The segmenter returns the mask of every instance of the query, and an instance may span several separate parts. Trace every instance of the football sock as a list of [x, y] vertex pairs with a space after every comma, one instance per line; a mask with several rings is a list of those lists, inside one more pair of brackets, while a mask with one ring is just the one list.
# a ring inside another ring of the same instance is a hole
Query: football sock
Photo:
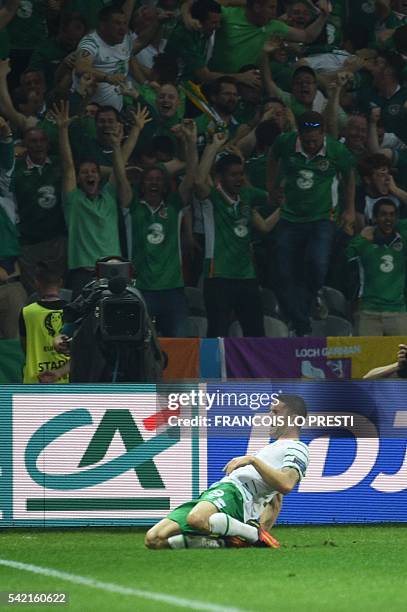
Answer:
[[224, 540], [216, 540], [216, 539], [204, 536], [187, 536], [183, 534], [179, 534], [168, 538], [168, 543], [170, 548], [174, 549], [197, 548], [221, 548], [225, 546]]
[[232, 517], [223, 513], [214, 513], [209, 518], [209, 524], [211, 533], [221, 536], [239, 536], [251, 542], [256, 542], [258, 539], [258, 531], [256, 527], [243, 523]]

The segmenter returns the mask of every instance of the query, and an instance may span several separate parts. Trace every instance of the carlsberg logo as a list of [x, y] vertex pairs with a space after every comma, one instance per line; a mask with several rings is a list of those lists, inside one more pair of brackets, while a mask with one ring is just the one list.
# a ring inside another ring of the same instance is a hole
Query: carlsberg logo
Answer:
[[[104, 414], [78, 465], [78, 471], [66, 474], [51, 474], [41, 470], [37, 465], [42, 465], [38, 460], [40, 455], [52, 443], [75, 429], [93, 424], [92, 415], [87, 409], [79, 408], [58, 415], [45, 423], [37, 429], [28, 442], [25, 453], [25, 462], [27, 470], [32, 480], [42, 487], [57, 490], [70, 490], [91, 487], [115, 478], [130, 470], [135, 470], [142, 489], [165, 489], [164, 484], [154, 461], [156, 456], [179, 442], [180, 438], [180, 428], [173, 428], [145, 441], [129, 409], [107, 409]], [[102, 463], [117, 431], [120, 435], [126, 450], [122, 455]]]

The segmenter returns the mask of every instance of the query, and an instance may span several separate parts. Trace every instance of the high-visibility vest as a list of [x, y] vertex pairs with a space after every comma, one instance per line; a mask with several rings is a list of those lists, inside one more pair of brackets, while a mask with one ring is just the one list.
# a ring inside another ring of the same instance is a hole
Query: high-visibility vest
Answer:
[[[26, 329], [26, 361], [23, 380], [24, 384], [39, 384], [39, 374], [51, 370], [55, 370], [61, 367], [69, 360], [68, 356], [56, 352], [53, 346], [53, 340], [59, 334], [63, 324], [63, 310], [46, 308], [35, 302], [25, 307], [22, 311]], [[58, 384], [69, 382], [69, 375], [67, 374], [58, 380]]]

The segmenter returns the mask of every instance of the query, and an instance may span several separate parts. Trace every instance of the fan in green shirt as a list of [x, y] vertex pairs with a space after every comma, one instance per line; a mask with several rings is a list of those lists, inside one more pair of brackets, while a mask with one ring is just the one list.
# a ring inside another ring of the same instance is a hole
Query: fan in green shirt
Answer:
[[406, 288], [407, 221], [403, 220], [398, 223], [398, 214], [396, 204], [387, 198], [383, 198], [375, 203], [373, 213], [375, 225], [366, 229], [352, 240], [347, 249], [348, 260], [351, 265], [356, 263], [359, 269], [360, 286], [359, 291], [360, 302], [359, 309], [356, 319], [356, 331], [358, 335], [404, 335], [407, 323]]
[[346, 147], [329, 136], [325, 136], [323, 118], [319, 113], [307, 112], [298, 119], [299, 133], [295, 132], [281, 134], [274, 143], [268, 169], [270, 190], [274, 193], [279, 175], [284, 177], [285, 200], [281, 210], [281, 218], [292, 222], [303, 223], [326, 219], [331, 219], [338, 202], [338, 186], [341, 181], [344, 185], [344, 210], [342, 214], [342, 224], [350, 227], [354, 222], [354, 186], [353, 157]]
[[405, 107], [407, 100], [407, 88], [402, 85], [402, 74], [405, 64], [404, 60], [397, 53], [390, 51], [380, 51], [376, 60], [376, 69], [374, 73], [374, 80], [372, 88], [367, 88], [359, 90], [357, 103], [360, 109], [368, 114], [373, 107], [381, 107], [381, 117], [383, 121], [386, 132], [394, 133], [407, 144], [407, 115]]
[[174, 337], [185, 335], [187, 311], [183, 288], [184, 284], [182, 272], [181, 251], [181, 224], [185, 206], [189, 203], [197, 165], [196, 130], [195, 123], [191, 119], [185, 121], [177, 128], [183, 138], [186, 154], [186, 174], [176, 193], [172, 193], [166, 171], [160, 167], [154, 166], [144, 171], [137, 194], [135, 194], [131, 207], [133, 234], [133, 260], [136, 276], [136, 285], [142, 292], [151, 317], [155, 319], [158, 330], [165, 336]]
[[[106, 256], [121, 255], [118, 224], [119, 205], [124, 208], [129, 206], [132, 196], [131, 188], [127, 178], [124, 161], [120, 148], [121, 134], [118, 130], [110, 132], [110, 142], [113, 153], [112, 157], [113, 171], [107, 184], [101, 189], [101, 177], [99, 167], [94, 160], [82, 161], [79, 166], [78, 175], [76, 175], [69, 139], [68, 128], [70, 121], [68, 104], [63, 101], [55, 112], [55, 119], [59, 130], [60, 150], [63, 179], [62, 192], [69, 237], [68, 250], [68, 268], [75, 273], [83, 268], [93, 269], [97, 260]], [[71, 283], [76, 283], [71, 274]]]
[[14, 191], [18, 207], [20, 222], [19, 227], [22, 245], [32, 245], [55, 239], [66, 233], [61, 203], [61, 171], [58, 159], [48, 157], [48, 140], [45, 133], [40, 128], [34, 128], [26, 132], [24, 142], [28, 153], [22, 158], [16, 161], [14, 177]]
[[47, 13], [47, 0], [22, 0], [19, 4], [18, 8], [14, 17], [8, 26], [8, 31], [10, 39], [10, 45], [12, 49], [25, 50], [35, 49], [39, 41], [46, 40], [48, 33], [46, 17]]
[[201, 154], [206, 145], [211, 139], [214, 133], [220, 129], [227, 132], [229, 140], [234, 137], [240, 124], [233, 115], [237, 108], [238, 100], [238, 90], [236, 82], [232, 77], [225, 76], [217, 79], [210, 84], [208, 96], [211, 108], [213, 109], [215, 117], [211, 117], [205, 113], [197, 117], [195, 121], [197, 126], [198, 136], [198, 149]]
[[251, 63], [259, 65], [262, 48], [267, 40], [273, 37], [278, 36], [288, 41], [310, 43], [316, 39], [325, 25], [330, 11], [330, 4], [324, 0], [319, 0], [320, 16], [304, 30], [292, 28], [283, 22], [275, 19], [276, 4], [274, 0], [248, 0], [245, 7], [222, 7], [222, 25], [216, 35], [215, 46], [209, 68], [215, 71], [233, 73], [238, 72], [242, 66]]
[[41, 71], [45, 76], [47, 84], [47, 88], [50, 89], [55, 85], [55, 73], [60, 63], [71, 53], [75, 51], [80, 41], [86, 32], [86, 22], [78, 16], [66, 13], [61, 19], [58, 33], [56, 37], [42, 40], [36, 47], [33, 54], [30, 59], [29, 68], [34, 71]]
[[206, 146], [199, 166], [196, 184], [196, 194], [201, 203], [203, 213], [205, 236], [205, 285], [204, 292], [207, 311], [209, 337], [226, 336], [233, 310], [241, 324], [244, 335], [257, 336], [264, 335], [263, 317], [253, 258], [252, 241], [252, 226], [264, 233], [271, 231], [278, 219], [278, 213], [273, 213], [264, 220], [255, 208], [264, 198], [264, 193], [257, 189], [244, 186], [244, 165], [242, 159], [235, 155], [226, 155], [220, 158], [215, 166], [216, 178], [215, 187], [211, 183], [209, 174], [217, 154], [226, 144], [227, 135], [218, 132], [214, 134], [213, 141]]
[[[228, 71], [221, 67], [215, 71], [208, 68], [213, 49], [222, 20], [222, 8], [219, 3], [214, 0], [195, 0], [190, 10], [192, 18], [200, 23], [200, 31], [188, 29], [180, 19], [170, 37], [164, 51], [177, 58], [181, 80], [191, 80], [197, 83], [207, 83], [225, 75]], [[251, 68], [244, 71], [239, 71], [243, 64], [232, 73], [237, 82], [252, 87], [260, 88], [260, 81], [259, 74]]]

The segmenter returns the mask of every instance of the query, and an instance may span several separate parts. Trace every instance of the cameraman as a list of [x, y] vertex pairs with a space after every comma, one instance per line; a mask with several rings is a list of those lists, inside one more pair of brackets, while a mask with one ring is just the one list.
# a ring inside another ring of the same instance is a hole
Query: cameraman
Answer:
[[393, 377], [407, 378], [407, 344], [399, 344], [399, 350], [397, 354], [397, 361], [394, 363], [372, 369], [362, 377], [366, 380], [371, 380], [385, 378], [395, 378]]
[[120, 257], [106, 257], [96, 263], [96, 279], [84, 287], [80, 296], [64, 308], [64, 325], [61, 335], [57, 337], [54, 343], [55, 349], [64, 353], [69, 346], [71, 357], [70, 382], [78, 383], [91, 382], [154, 382], [160, 380], [166, 359], [160, 349], [153, 326], [148, 316], [146, 305], [139, 291], [131, 286], [132, 267], [130, 263]]

